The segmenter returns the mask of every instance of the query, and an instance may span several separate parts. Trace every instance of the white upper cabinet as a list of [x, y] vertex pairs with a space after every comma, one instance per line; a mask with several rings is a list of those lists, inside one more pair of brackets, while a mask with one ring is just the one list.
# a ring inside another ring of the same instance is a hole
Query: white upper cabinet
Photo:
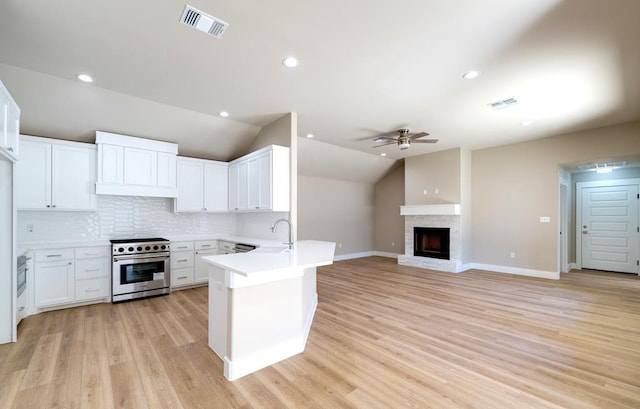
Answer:
[[177, 173], [176, 168], [177, 144], [97, 131], [96, 136], [96, 143], [98, 147], [98, 179], [96, 185], [96, 194], [162, 197], [177, 197]]
[[179, 212], [227, 212], [228, 186], [228, 163], [182, 157], [177, 158], [177, 177], [178, 195], [175, 201], [175, 210]]
[[17, 160], [19, 155], [19, 133], [20, 109], [0, 80], [0, 153], [13, 161]]
[[16, 164], [16, 200], [17, 208], [21, 210], [97, 210], [97, 204], [94, 185], [96, 178], [96, 149], [94, 145], [81, 143], [61, 141], [44, 138], [21, 136], [21, 158]]
[[257, 211], [289, 211], [289, 178], [290, 167], [289, 148], [276, 145], [272, 145], [235, 160], [229, 166], [229, 210], [238, 212]]

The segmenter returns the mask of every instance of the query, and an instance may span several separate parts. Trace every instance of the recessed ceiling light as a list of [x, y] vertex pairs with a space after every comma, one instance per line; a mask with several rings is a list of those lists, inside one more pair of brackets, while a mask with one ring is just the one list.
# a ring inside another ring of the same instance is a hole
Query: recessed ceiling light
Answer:
[[382, 153], [381, 152], [380, 156], [384, 157], [388, 155], [386, 153]]
[[464, 80], [465, 79], [472, 79], [477, 78], [480, 74], [480, 72], [478, 71], [472, 70], [467, 72], [463, 75]]
[[297, 58], [290, 56], [282, 60], [282, 64], [287, 67], [292, 68], [297, 67], [299, 64], [299, 62]]
[[528, 126], [532, 124], [534, 122], [530, 120], [525, 120], [521, 122], [520, 125], [524, 127], [524, 126]]
[[224, 117], [225, 117], [225, 118], [229, 116], [229, 113], [226, 111], [221, 111], [220, 113], [219, 111], [219, 116]]
[[93, 81], [92, 77], [86, 74], [78, 74], [77, 77], [79, 80], [84, 82], [89, 83], [93, 82]]
[[306, 135], [306, 137], [310, 139], [314, 138], [314, 135], [309, 133], [309, 134]]

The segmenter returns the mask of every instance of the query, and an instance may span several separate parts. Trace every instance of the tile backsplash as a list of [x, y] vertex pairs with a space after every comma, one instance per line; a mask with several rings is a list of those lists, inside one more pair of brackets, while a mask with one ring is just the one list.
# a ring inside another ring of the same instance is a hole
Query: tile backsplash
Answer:
[[[96, 240], [159, 236], [174, 237], [178, 236], [235, 235], [272, 240], [286, 241], [288, 233], [286, 224], [278, 226], [277, 235], [269, 230], [275, 220], [289, 217], [289, 212], [276, 212], [239, 214], [213, 213], [173, 213], [173, 199], [162, 198], [98, 195], [97, 200], [97, 212], [35, 211], [18, 211], [17, 233], [18, 243]], [[33, 231], [28, 231], [31, 226]]]
[[[173, 213], [173, 200], [166, 198], [134, 197], [128, 196], [99, 196], [98, 198], [98, 210], [94, 212], [69, 212], [19, 211], [17, 227], [18, 243], [35, 242], [92, 240], [139, 237], [166, 236], [198, 236], [210, 234], [219, 235], [237, 235], [237, 216], [233, 214]], [[30, 227], [34, 228], [32, 232], [28, 232]]]

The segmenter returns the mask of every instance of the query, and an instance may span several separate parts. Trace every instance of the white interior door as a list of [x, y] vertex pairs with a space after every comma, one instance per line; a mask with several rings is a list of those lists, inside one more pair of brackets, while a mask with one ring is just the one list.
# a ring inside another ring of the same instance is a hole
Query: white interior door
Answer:
[[582, 187], [581, 231], [582, 249], [582, 267], [587, 268], [619, 272], [638, 273], [638, 260], [640, 256], [640, 247], [638, 227], [639, 210], [638, 185], [628, 185], [593, 187]]

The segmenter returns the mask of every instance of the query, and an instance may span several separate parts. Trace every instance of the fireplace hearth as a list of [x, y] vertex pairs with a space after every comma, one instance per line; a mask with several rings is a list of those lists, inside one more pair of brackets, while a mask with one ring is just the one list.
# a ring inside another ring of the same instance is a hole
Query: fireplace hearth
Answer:
[[419, 257], [426, 257], [446, 260], [450, 260], [450, 228], [420, 227], [414, 227], [414, 256]]

